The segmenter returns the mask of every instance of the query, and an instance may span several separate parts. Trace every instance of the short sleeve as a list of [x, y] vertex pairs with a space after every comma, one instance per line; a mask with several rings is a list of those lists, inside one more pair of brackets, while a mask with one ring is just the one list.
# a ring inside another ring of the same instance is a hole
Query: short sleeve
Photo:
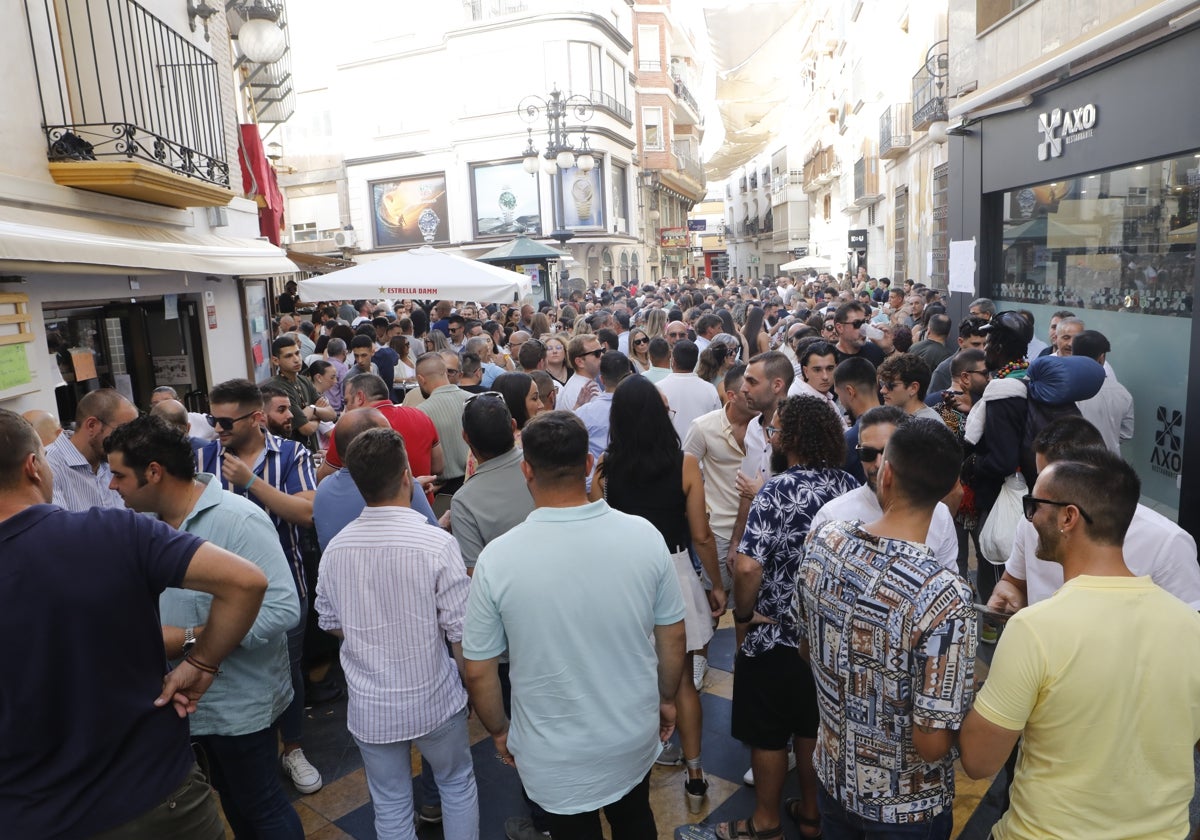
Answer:
[[343, 465], [336, 447], [336, 435], [329, 436], [329, 445], [327, 449], [325, 458], [330, 467], [336, 469], [340, 469]]
[[698, 461], [702, 461], [707, 453], [707, 444], [703, 429], [697, 419], [691, 423], [682, 445], [682, 450], [686, 453], [694, 455]]
[[136, 534], [139, 566], [151, 584], [151, 591], [158, 595], [168, 587], [183, 588], [183, 581], [191, 560], [204, 541], [196, 536], [175, 529], [158, 520], [129, 511], [120, 511], [129, 518], [129, 531]]
[[464, 658], [474, 660], [488, 660], [499, 656], [509, 647], [501, 618], [499, 606], [494, 600], [486, 566], [477, 566], [470, 583], [462, 643]]
[[1023, 518], [1018, 522], [1010, 553], [1005, 564], [1005, 570], [1011, 576], [1024, 581], [1028, 581], [1028, 573], [1026, 552], [1027, 546], [1033, 545], [1028, 538], [1032, 532], [1036, 533], [1033, 524]]
[[662, 548], [659, 564], [659, 571], [654, 608], [654, 623], [659, 626], [669, 625], [685, 619], [686, 610], [677, 574], [672, 559], [660, 537]]
[[749, 511], [742, 539], [738, 546], [738, 552], [756, 560], [761, 564], [771, 554], [775, 547], [782, 529], [778, 527], [774, 494], [764, 488], [754, 498]]
[[937, 729], [955, 729], [959, 727], [970, 707], [974, 686], [974, 667], [976, 652], [975, 618], [971, 601], [960, 591], [957, 598], [945, 590], [956, 586], [958, 582], [948, 580], [949, 574], [942, 573], [930, 583], [943, 590], [928, 600], [935, 604], [945, 604], [949, 596], [951, 605], [931, 620], [913, 650], [913, 724]]
[[1018, 612], [1007, 624], [998, 644], [987, 679], [975, 702], [975, 710], [987, 720], [995, 725], [1011, 731], [1020, 731], [1024, 729], [1045, 681], [1045, 652], [1022, 614]]

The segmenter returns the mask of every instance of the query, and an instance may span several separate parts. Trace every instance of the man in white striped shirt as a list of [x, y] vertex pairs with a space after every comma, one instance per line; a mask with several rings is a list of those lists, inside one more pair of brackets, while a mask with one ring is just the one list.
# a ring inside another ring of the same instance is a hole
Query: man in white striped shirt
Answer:
[[114, 389], [100, 389], [87, 394], [79, 401], [76, 413], [76, 431], [72, 436], [61, 435], [46, 448], [46, 457], [54, 476], [53, 503], [70, 511], [84, 512], [93, 507], [122, 509], [125, 505], [119, 494], [110, 488], [112, 477], [104, 450], [104, 442], [116, 427], [135, 419], [138, 415], [136, 407]]
[[375, 826], [380, 840], [415, 840], [410, 749], [413, 741], [433, 770], [441, 796], [444, 835], [455, 840], [475, 840], [479, 835], [478, 797], [469, 743], [461, 645], [469, 582], [457, 544], [452, 536], [430, 525], [409, 507], [413, 487], [402, 437], [392, 429], [373, 428], [359, 435], [344, 454], [345, 463], [367, 505], [361, 515], [332, 538], [321, 560], [316, 601], [320, 627], [345, 640], [340, 655], [349, 690], [347, 727], [359, 746], [376, 815]]

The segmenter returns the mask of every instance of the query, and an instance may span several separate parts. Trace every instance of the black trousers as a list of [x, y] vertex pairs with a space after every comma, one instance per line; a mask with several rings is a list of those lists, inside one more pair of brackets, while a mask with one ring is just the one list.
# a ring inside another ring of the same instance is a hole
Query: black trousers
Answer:
[[[643, 780], [621, 799], [602, 808], [612, 830], [612, 836], [621, 840], [657, 840], [658, 835], [653, 814], [649, 802], [649, 773]], [[555, 840], [604, 840], [599, 810], [571, 815], [559, 815], [547, 812], [550, 831]]]

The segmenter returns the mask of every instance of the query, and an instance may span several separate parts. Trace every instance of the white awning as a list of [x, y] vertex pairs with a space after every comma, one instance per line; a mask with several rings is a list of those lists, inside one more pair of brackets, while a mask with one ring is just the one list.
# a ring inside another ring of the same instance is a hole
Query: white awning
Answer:
[[34, 211], [11, 207], [0, 207], [0, 273], [32, 272], [150, 274], [179, 271], [201, 274], [251, 276], [295, 273], [297, 269], [281, 249], [264, 240], [180, 232], [162, 227], [134, 225], [56, 213]]

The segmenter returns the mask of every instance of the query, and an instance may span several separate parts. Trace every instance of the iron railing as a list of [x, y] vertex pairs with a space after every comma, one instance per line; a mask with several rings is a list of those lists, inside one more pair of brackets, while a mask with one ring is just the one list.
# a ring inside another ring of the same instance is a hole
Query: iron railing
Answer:
[[464, 0], [464, 9], [470, 21], [476, 22], [523, 13], [529, 11], [528, 4], [519, 0], [490, 0], [486, 3], [482, 0]]
[[700, 115], [700, 108], [696, 100], [684, 82], [678, 78], [674, 78], [674, 92], [676, 97], [688, 104], [695, 114]]
[[880, 116], [879, 131], [879, 157], [889, 159], [901, 156], [911, 146], [910, 119], [910, 105], [906, 103], [898, 103], [884, 109]]
[[663, 69], [661, 60], [639, 60], [638, 65], [639, 71], [655, 72], [659, 72]]
[[946, 96], [949, 62], [946, 43], [943, 39], [929, 49], [925, 63], [912, 78], [912, 130], [917, 131], [927, 130], [933, 122], [948, 120]]
[[632, 124], [632, 114], [629, 108], [622, 104], [609, 94], [600, 91], [592, 90], [589, 97], [592, 101], [595, 107], [606, 110], [626, 123]]
[[51, 161], [121, 158], [141, 161], [226, 188], [230, 182], [221, 106], [217, 62], [157, 17], [132, 0], [25, 0], [26, 18], [42, 112], [42, 122]]

